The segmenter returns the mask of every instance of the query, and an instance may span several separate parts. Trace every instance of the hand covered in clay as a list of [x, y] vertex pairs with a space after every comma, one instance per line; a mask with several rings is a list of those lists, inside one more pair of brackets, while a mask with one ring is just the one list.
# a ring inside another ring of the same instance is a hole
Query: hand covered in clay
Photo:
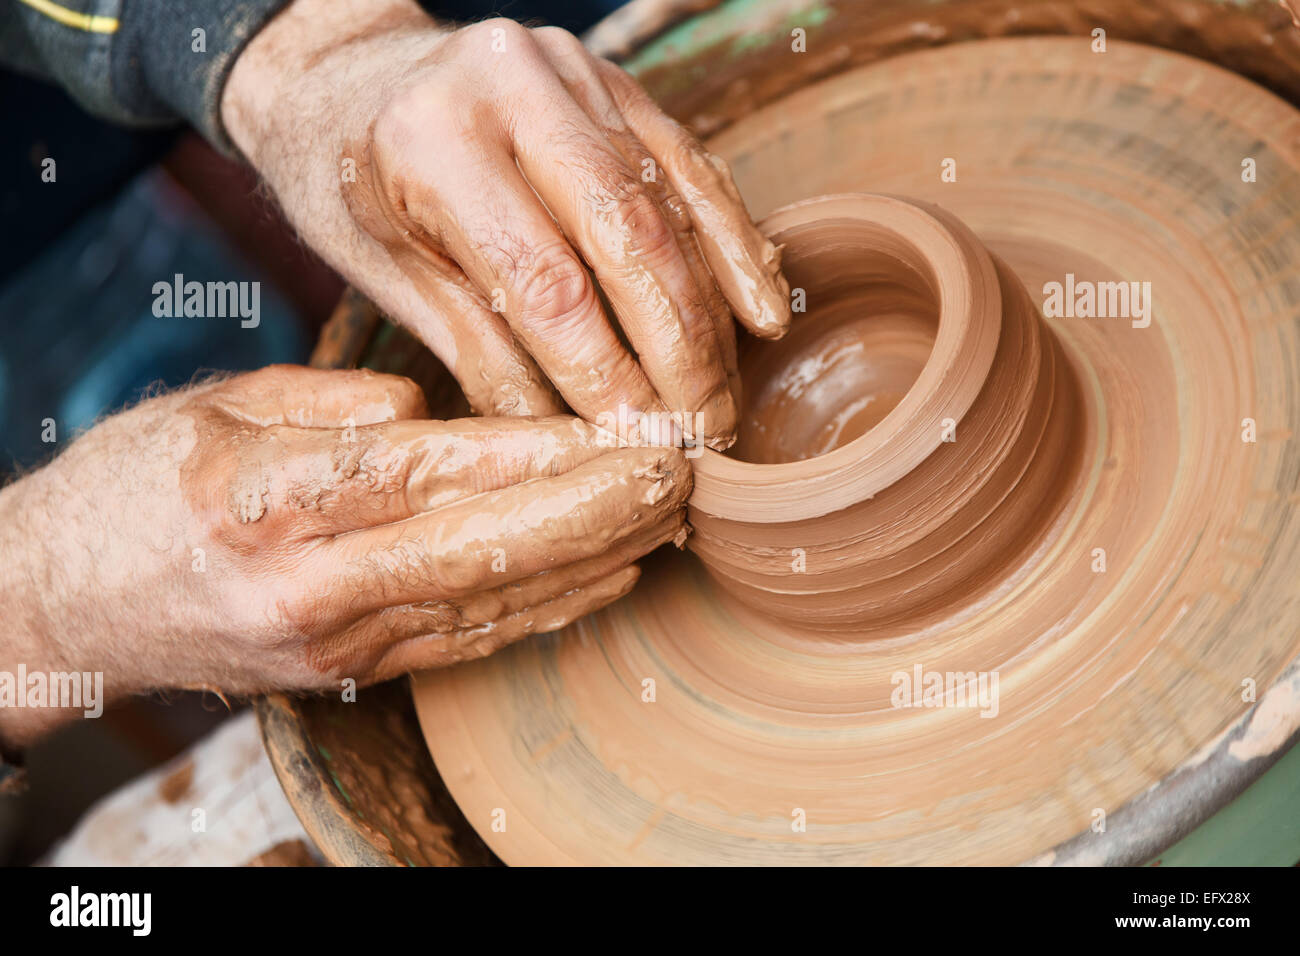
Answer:
[[[555, 629], [626, 594], [638, 577], [637, 557], [684, 534], [682, 506], [692, 483], [683, 453], [673, 448], [618, 448], [592, 426], [572, 417], [426, 421], [423, 396], [410, 380], [386, 375], [277, 366], [149, 400], [93, 427], [50, 464], [0, 491], [0, 604], [6, 609], [0, 669], [103, 671], [107, 697], [163, 687], [204, 687], [237, 693], [276, 688], [337, 689], [346, 677], [365, 683], [486, 654], [527, 634]], [[0, 720], [56, 720], [61, 711], [0, 709]], [[0, 726], [0, 735], [14, 745], [40, 728]]]
[[625, 71], [588, 53], [573, 35], [556, 28], [528, 29], [502, 18], [452, 30], [430, 19], [410, 0], [297, 0], [253, 40], [237, 62], [222, 99], [223, 117], [231, 136], [274, 190], [288, 217], [314, 248], [389, 314], [412, 328], [454, 373], [478, 413], [552, 415], [566, 405], [590, 422], [610, 422], [619, 412], [672, 414], [688, 441], [723, 449], [734, 439], [739, 389], [733, 316], [759, 337], [779, 337], [790, 323], [788, 287], [779, 272], [778, 252], [751, 223], [725, 164], [663, 113]]

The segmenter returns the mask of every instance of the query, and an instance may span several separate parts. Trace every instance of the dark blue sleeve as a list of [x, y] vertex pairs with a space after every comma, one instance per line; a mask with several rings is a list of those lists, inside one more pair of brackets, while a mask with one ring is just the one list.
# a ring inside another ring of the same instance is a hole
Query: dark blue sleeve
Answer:
[[160, 125], [187, 121], [223, 151], [232, 149], [220, 121], [219, 104], [225, 81], [242, 48], [289, 0], [7, 0], [0, 9], [0, 63], [59, 84], [89, 111], [110, 121], [133, 126]]

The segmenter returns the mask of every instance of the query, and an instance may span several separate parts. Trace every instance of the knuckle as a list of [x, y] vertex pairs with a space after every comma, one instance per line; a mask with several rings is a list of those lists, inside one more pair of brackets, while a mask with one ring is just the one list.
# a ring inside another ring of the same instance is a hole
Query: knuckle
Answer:
[[563, 58], [568, 69], [576, 69], [580, 78], [587, 84], [604, 84], [592, 62], [593, 58], [580, 39], [568, 30], [553, 26], [545, 26], [533, 29], [532, 34], [537, 45], [552, 56]]
[[596, 306], [594, 287], [588, 274], [576, 261], [565, 259], [555, 266], [535, 271], [527, 278], [523, 295], [525, 315], [561, 327], [576, 323], [591, 313]]
[[435, 140], [444, 137], [448, 132], [463, 133], [467, 122], [459, 105], [467, 101], [465, 87], [459, 82], [446, 77], [425, 77], [394, 92], [377, 112], [371, 135], [373, 150], [381, 158], [395, 159], [408, 155], [412, 147], [435, 146]]
[[381, 614], [381, 620], [385, 625], [390, 640], [403, 640], [419, 634], [446, 634], [463, 625], [463, 615], [461, 609], [450, 601], [432, 600], [386, 609]]
[[362, 560], [365, 575], [382, 599], [400, 600], [402, 596], [417, 593], [432, 597], [448, 593], [449, 582], [444, 580], [444, 569], [435, 557], [435, 551], [419, 534], [402, 538], [384, 547], [368, 553]]
[[276, 541], [279, 529], [270, 527], [275, 523], [270, 511], [271, 497], [270, 476], [262, 449], [269, 447], [274, 435], [273, 429], [248, 427], [241, 425], [228, 434], [221, 447], [212, 446], [205, 453], [205, 460], [199, 470], [203, 478], [202, 496], [205, 501], [204, 519], [208, 537], [242, 555], [254, 555]]
[[532, 31], [533, 36], [539, 41], [554, 49], [562, 51], [572, 51], [585, 50], [581, 42], [572, 32], [557, 26], [548, 25], [535, 28]]
[[711, 154], [697, 138], [685, 127], [670, 117], [665, 117], [666, 148], [671, 159], [682, 168], [695, 170], [714, 177], [720, 173], [729, 175], [729, 170], [722, 159]]
[[[378, 506], [373, 496], [385, 496], [400, 492], [404, 487], [409, 466], [409, 453], [394, 446], [379, 433], [360, 430], [352, 440], [335, 444], [329, 453], [328, 470], [312, 470], [289, 493], [290, 501], [300, 509], [327, 508], [336, 520], [351, 512], [362, 514], [365, 507]], [[347, 511], [343, 510], [342, 501], [354, 501]]]
[[519, 302], [518, 313], [522, 320], [544, 323], [549, 326], [564, 326], [577, 323], [592, 313], [597, 306], [594, 284], [586, 270], [570, 251], [557, 243], [538, 251], [521, 262], [512, 283]]
[[372, 134], [373, 143], [381, 152], [393, 149], [406, 141], [413, 127], [411, 120], [412, 114], [418, 111], [423, 113], [427, 105], [424, 101], [423, 92], [418, 84], [398, 91], [381, 106], [375, 119]]
[[639, 255], [654, 259], [676, 251], [676, 234], [665, 217], [659, 203], [642, 182], [624, 168], [612, 166], [597, 171], [594, 175], [588, 198], [589, 202], [623, 234], [631, 239], [634, 251]]
[[694, 225], [686, 206], [680, 195], [670, 188], [666, 188], [662, 204], [664, 216], [670, 226], [675, 232], [684, 234], [691, 231]]
[[481, 21], [477, 26], [482, 30], [489, 32], [497, 28], [505, 30], [507, 36], [516, 35], [526, 35], [529, 31], [515, 20], [505, 17], [498, 16]]
[[502, 40], [505, 42], [505, 50], [516, 50], [520, 47], [515, 43], [526, 44], [532, 42], [531, 31], [516, 21], [506, 17], [493, 17], [468, 26], [458, 32], [465, 42], [471, 42], [476, 46]]
[[635, 250], [639, 256], [653, 261], [669, 255], [677, 250], [675, 233], [663, 215], [658, 203], [638, 183], [622, 190], [624, 197], [619, 203], [615, 212], [614, 221], [621, 230], [632, 239]]
[[694, 175], [702, 175], [707, 179], [716, 175], [716, 171], [706, 160], [701, 150], [697, 149], [689, 137], [684, 132], [672, 135], [668, 143], [667, 148], [670, 159], [677, 167], [685, 170]]
[[599, 170], [590, 191], [589, 201], [610, 220], [617, 230], [632, 239], [634, 251], [641, 255], [662, 255], [676, 248], [677, 238], [654, 197], [638, 178], [619, 165]]

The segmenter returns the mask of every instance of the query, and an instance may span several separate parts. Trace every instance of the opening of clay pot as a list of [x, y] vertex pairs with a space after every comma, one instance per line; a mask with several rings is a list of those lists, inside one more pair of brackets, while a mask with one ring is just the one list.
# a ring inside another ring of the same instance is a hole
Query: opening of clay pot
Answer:
[[759, 225], [783, 250], [783, 268], [791, 286], [796, 310], [792, 331], [781, 342], [748, 342], [741, 361], [746, 397], [737, 444], [725, 455], [707, 451], [696, 463], [693, 507], [713, 516], [739, 521], [784, 522], [825, 515], [873, 496], [919, 465], [942, 442], [944, 423], [960, 420], [984, 383], [996, 348], [1001, 320], [1000, 284], [989, 254], [962, 223], [936, 207], [888, 195], [848, 194], [812, 198], [777, 210]]
[[799, 244], [786, 259], [785, 270], [795, 292], [796, 320], [786, 338], [777, 342], [747, 339], [740, 360], [745, 391], [738, 440], [727, 456], [750, 463], [769, 464], [799, 461], [820, 456], [865, 435], [899, 405], [919, 377], [934, 347], [940, 308], [930, 277], [916, 271], [911, 263], [888, 250], [871, 247], [875, 225], [846, 218], [839, 224], [840, 242]]

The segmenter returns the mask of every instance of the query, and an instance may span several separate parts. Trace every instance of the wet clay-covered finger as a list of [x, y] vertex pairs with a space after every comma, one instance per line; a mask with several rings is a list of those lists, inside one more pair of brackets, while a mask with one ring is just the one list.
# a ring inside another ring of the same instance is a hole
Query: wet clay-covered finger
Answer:
[[316, 548], [306, 560], [306, 571], [340, 593], [355, 595], [353, 607], [358, 612], [418, 601], [456, 598], [604, 553], [680, 508], [691, 490], [691, 471], [681, 450], [655, 447], [618, 448], [554, 478], [536, 479], [449, 505], [404, 521], [342, 535]]
[[532, 80], [543, 88], [530, 91], [552, 105], [540, 115], [530, 115], [513, 125], [513, 144], [521, 170], [591, 268], [652, 386], [669, 411], [678, 414], [686, 436], [694, 440], [697, 416], [702, 416], [704, 434], [712, 446], [725, 449], [734, 439], [737, 412], [722, 363], [717, 334], [694, 279], [678, 247], [676, 235], [641, 176], [610, 143], [556, 77]]
[[685, 513], [678, 511], [658, 523], [618, 543], [607, 552], [584, 559], [564, 567], [532, 575], [461, 602], [462, 624], [486, 623], [497, 618], [543, 602], [568, 591], [594, 582], [643, 557], [666, 543], [685, 541]]
[[[683, 535], [684, 514], [677, 512], [653, 527], [648, 528], [617, 544], [607, 552], [574, 563], [564, 567], [528, 576], [517, 581], [451, 602], [457, 612], [457, 627], [477, 626], [549, 601], [563, 594], [601, 579], [638, 560], [654, 549]], [[418, 635], [421, 631], [413, 630], [402, 633], [400, 628], [391, 636], [403, 638]]]
[[[705, 309], [713, 324], [717, 338], [719, 353], [736, 410], [743, 408], [743, 384], [739, 370], [736, 331], [731, 310], [705, 261], [691, 220], [683, 201], [666, 177], [661, 177], [657, 185], [652, 187], [667, 220], [674, 230], [682, 255], [700, 290]], [[637, 139], [627, 137], [624, 148], [629, 154], [636, 155], [637, 147], [644, 148]], [[711, 446], [721, 451], [727, 446], [714, 442]]]
[[428, 411], [423, 391], [406, 377], [359, 369], [326, 370], [294, 365], [272, 365], [239, 377], [240, 389], [225, 388], [211, 401], [214, 407], [250, 424], [263, 425], [285, 424], [303, 428], [336, 428], [427, 416]]
[[445, 633], [485, 624], [541, 604], [607, 577], [634, 562], [661, 545], [684, 537], [684, 516], [679, 511], [658, 524], [618, 544], [608, 552], [553, 570], [531, 575], [514, 582], [456, 599], [433, 600], [385, 608], [368, 614], [333, 637], [321, 643], [313, 656], [317, 662], [339, 661], [360, 653], [376, 654], [395, 642], [429, 634]]
[[401, 257], [405, 272], [419, 290], [419, 301], [408, 303], [403, 312], [409, 325], [443, 361], [462, 388], [473, 410], [480, 415], [509, 416], [543, 416], [566, 412], [565, 405], [534, 360], [517, 341], [503, 315], [494, 310], [459, 267], [439, 255], [435, 261], [408, 254]]
[[664, 113], [630, 76], [611, 62], [596, 60], [599, 69], [629, 125], [663, 165], [684, 200], [695, 227], [705, 259], [740, 323], [762, 338], [779, 338], [788, 329], [791, 318], [788, 284], [780, 272], [779, 250], [754, 227], [724, 160], [709, 153], [686, 129]]
[[657, 525], [619, 544], [608, 552], [556, 570], [539, 573], [505, 585], [459, 599], [428, 601], [387, 608], [369, 613], [336, 634], [314, 642], [309, 652], [312, 667], [321, 672], [338, 672], [351, 662], [376, 660], [392, 645], [414, 638], [448, 634], [481, 627], [557, 599], [580, 588], [591, 586], [629, 567], [633, 562], [663, 544], [684, 538], [684, 515], [679, 511]]
[[[631, 131], [600, 76], [591, 55], [573, 35], [561, 29], [548, 27], [533, 31], [568, 91], [633, 172], [638, 175], [647, 194], [655, 201], [664, 220], [672, 231], [684, 264], [694, 283], [694, 292], [713, 325], [719, 355], [735, 408], [741, 408], [742, 388], [738, 365], [736, 337], [731, 311], [702, 255], [691, 219], [680, 196], [647, 148]], [[705, 435], [710, 446], [719, 449], [727, 446], [735, 433], [719, 422], [710, 427], [707, 422]]]
[[446, 421], [413, 419], [345, 429], [300, 429], [273, 427], [240, 450], [241, 462], [237, 474], [252, 484], [268, 510], [287, 509], [299, 529], [316, 535], [338, 535], [375, 525], [401, 520], [466, 498], [536, 478], [561, 474], [608, 451], [614, 444], [613, 436], [573, 416], [555, 416], [542, 419], [520, 418], [461, 419]]
[[[516, 165], [503, 131], [484, 130], [474, 142], [447, 142], [435, 156], [406, 156], [408, 165], [396, 179], [405, 213], [415, 228], [435, 236], [484, 297], [498, 306], [515, 339], [524, 347], [570, 407], [588, 421], [616, 412], [621, 403], [641, 412], [666, 411], [640, 365], [620, 341], [603, 310], [590, 274]], [[458, 178], [449, 185], [445, 180], [448, 167], [457, 170]]]
[[[399, 317], [438, 357], [458, 381], [472, 408], [480, 415], [550, 415], [566, 411], [554, 388], [513, 334], [503, 315], [443, 250], [439, 241], [438, 202], [430, 187], [439, 172], [421, 138], [431, 134], [426, 124], [400, 128], [403, 143], [388, 150], [364, 150], [357, 168], [358, 183], [345, 187], [345, 198], [352, 216], [388, 255], [359, 280], [361, 290], [390, 314]], [[438, 161], [448, 161], [448, 149], [437, 149]], [[407, 138], [420, 148], [405, 149]], [[398, 168], [382, 169], [385, 160]]]
[[533, 634], [553, 632], [619, 599], [631, 591], [639, 577], [639, 569], [632, 565], [595, 583], [572, 591], [543, 604], [520, 611], [489, 623], [446, 634], [427, 635], [400, 642], [384, 652], [374, 669], [373, 679], [382, 681], [408, 672], [446, 666], [466, 660], [482, 658], [511, 643]]

